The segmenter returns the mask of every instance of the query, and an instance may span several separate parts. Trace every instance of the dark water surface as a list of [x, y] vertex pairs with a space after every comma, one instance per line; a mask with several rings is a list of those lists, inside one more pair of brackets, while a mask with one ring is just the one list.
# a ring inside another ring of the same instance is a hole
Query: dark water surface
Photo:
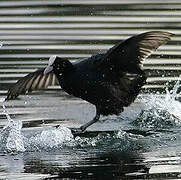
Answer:
[[[0, 159], [0, 179], [67, 179], [181, 179], [181, 106], [180, 99], [181, 45], [181, 0], [154, 0], [150, 1], [140, 0], [114, 0], [110, 1], [102, 0], [43, 0], [15, 1], [0, 1], [0, 41], [1, 45], [0, 52]], [[162, 30], [176, 33], [171, 42], [161, 48], [145, 61], [144, 67], [149, 75], [147, 82], [137, 100], [119, 116], [101, 117], [100, 121], [89, 128], [87, 132], [82, 136], [73, 137], [68, 127], [77, 127], [93, 118], [95, 111], [94, 106], [82, 100], [72, 97], [61, 91], [60, 87], [50, 87], [44, 91], [33, 92], [29, 95], [21, 96], [16, 100], [3, 103], [3, 99], [9, 87], [18, 79], [26, 74], [46, 65], [50, 56], [55, 54], [73, 60], [77, 60], [105, 51], [116, 43], [136, 34], [153, 30]], [[57, 124], [61, 126], [56, 128]]]

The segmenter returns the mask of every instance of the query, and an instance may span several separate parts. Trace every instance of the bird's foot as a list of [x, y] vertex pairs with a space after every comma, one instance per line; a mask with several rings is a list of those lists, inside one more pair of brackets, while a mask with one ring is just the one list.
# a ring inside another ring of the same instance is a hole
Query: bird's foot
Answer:
[[73, 135], [78, 135], [84, 133], [84, 130], [80, 128], [71, 128], [71, 131]]
[[[86, 131], [84, 129], [80, 127], [81, 128], [68, 128], [70, 129], [72, 134], [75, 136], [77, 136], [82, 134]], [[55, 128], [57, 128], [62, 127], [60, 125], [56, 125]]]

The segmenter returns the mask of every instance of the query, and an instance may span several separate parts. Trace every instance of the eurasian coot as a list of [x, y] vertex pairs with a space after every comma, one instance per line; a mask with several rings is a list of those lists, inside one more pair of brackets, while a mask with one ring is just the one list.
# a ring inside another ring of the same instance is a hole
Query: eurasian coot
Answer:
[[98, 54], [82, 60], [72, 63], [68, 59], [55, 56], [50, 57], [49, 63], [47, 67], [33, 72], [22, 78], [10, 88], [6, 99], [15, 99], [19, 94], [23, 94], [30, 91], [38, 89], [45, 88], [50, 85], [56, 84], [57, 80], [64, 91], [71, 95], [81, 98], [95, 105], [96, 107], [96, 114], [92, 121], [89, 122], [79, 128], [74, 130], [74, 133], [78, 132], [79, 133], [83, 131], [92, 124], [99, 120], [100, 115], [120, 114], [123, 110], [123, 108], [129, 106], [135, 99], [139, 93], [141, 88], [145, 84], [147, 76], [141, 67], [145, 58], [146, 58], [161, 45], [165, 44], [170, 38], [172, 34], [168, 32], [155, 31], [151, 31], [134, 36], [122, 42], [120, 42], [103, 54]]

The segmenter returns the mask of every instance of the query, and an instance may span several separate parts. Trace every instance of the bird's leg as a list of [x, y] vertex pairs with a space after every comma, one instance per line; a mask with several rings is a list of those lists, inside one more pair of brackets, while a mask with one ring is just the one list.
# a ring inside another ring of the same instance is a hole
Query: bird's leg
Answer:
[[83, 125], [79, 128], [75, 129], [77, 128], [73, 129], [72, 130], [73, 135], [74, 134], [78, 134], [83, 132], [90, 126], [99, 120], [100, 116], [100, 114], [98, 110], [96, 108], [96, 115], [92, 120], [87, 123]]
[[80, 127], [81, 130], [84, 131], [88, 128], [87, 127], [91, 126], [93, 124], [98, 121], [100, 117], [100, 112], [99, 114], [96, 110], [96, 115], [92, 120], [85, 124]]

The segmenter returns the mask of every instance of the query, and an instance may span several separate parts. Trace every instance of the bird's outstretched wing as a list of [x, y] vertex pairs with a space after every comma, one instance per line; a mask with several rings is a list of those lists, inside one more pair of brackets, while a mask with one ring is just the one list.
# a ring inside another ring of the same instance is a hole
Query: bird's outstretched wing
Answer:
[[8, 91], [7, 95], [6, 100], [14, 99], [21, 94], [25, 94], [34, 90], [43, 89], [49, 87], [47, 86], [56, 85], [58, 84], [58, 80], [56, 78], [55, 74], [52, 72], [49, 73], [45, 75], [44, 74], [45, 67], [34, 72], [30, 73], [24, 77], [18, 80]]
[[116, 72], [119, 71], [134, 73], [141, 73], [140, 66], [143, 62], [145, 58], [146, 58], [154, 51], [160, 46], [166, 43], [170, 40], [170, 39], [173, 34], [168, 32], [156, 31], [152, 31], [144, 33], [132, 37], [124, 41], [117, 44], [107, 51], [101, 61], [99, 61], [98, 66], [100, 69], [104, 70], [108, 70]]

